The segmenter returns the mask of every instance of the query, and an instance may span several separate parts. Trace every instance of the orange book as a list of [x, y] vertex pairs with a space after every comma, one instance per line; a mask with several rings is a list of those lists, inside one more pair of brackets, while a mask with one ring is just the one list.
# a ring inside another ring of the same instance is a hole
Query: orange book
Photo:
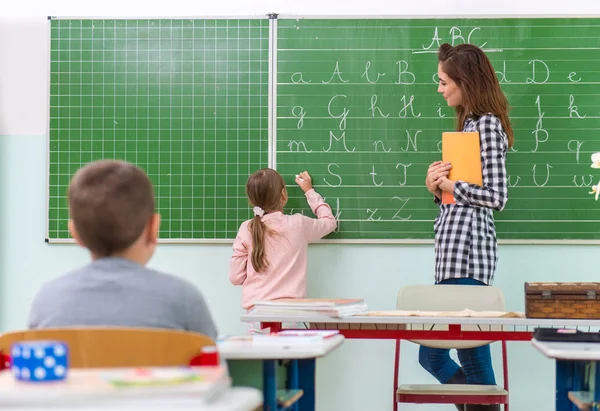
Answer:
[[[442, 135], [442, 161], [451, 163], [452, 167], [449, 174], [448, 179], [455, 181], [463, 181], [471, 184], [482, 185], [482, 172], [480, 142], [479, 132], [444, 132]], [[455, 204], [455, 200], [452, 193], [443, 191], [442, 194], [442, 204]]]

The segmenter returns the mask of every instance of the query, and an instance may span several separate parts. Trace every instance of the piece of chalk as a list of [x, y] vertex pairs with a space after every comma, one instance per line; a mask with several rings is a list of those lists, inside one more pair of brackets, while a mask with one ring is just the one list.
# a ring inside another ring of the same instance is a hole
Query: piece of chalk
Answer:
[[304, 182], [305, 181], [301, 178], [299, 178], [299, 175], [296, 175], [296, 177], [300, 182]]

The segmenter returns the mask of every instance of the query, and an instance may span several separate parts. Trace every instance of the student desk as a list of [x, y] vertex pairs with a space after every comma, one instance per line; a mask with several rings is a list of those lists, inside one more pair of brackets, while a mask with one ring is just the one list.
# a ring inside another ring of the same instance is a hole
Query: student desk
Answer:
[[[321, 329], [337, 329], [345, 338], [352, 339], [428, 340], [473, 340], [496, 341], [532, 341], [534, 329], [544, 327], [555, 328], [574, 328], [589, 332], [600, 330], [600, 320], [533, 319], [496, 317], [492, 318], [460, 317], [388, 316], [358, 315], [350, 317], [336, 318], [317, 315], [311, 315], [302, 317], [285, 315], [259, 315], [248, 313], [241, 317], [242, 321], [261, 322], [263, 327], [271, 327], [271, 331], [277, 331], [281, 329], [283, 322], [304, 322], [308, 328]], [[399, 362], [399, 350], [395, 351], [395, 362]], [[556, 411], [563, 411], [558, 406]]]
[[225, 360], [262, 360], [263, 366], [264, 410], [271, 411], [277, 410], [277, 403], [276, 392], [277, 388], [276, 365], [277, 360], [290, 360], [288, 372], [289, 389], [302, 389], [303, 394], [298, 403], [299, 411], [315, 410], [315, 373], [316, 359], [327, 355], [342, 344], [344, 340], [343, 335], [335, 335], [318, 343], [289, 346], [255, 346], [252, 341], [252, 336], [229, 337], [219, 341], [218, 346], [220, 357]]
[[[161, 395], [148, 395], [146, 391], [138, 393], [106, 389], [106, 385], [90, 381], [89, 375], [98, 374], [98, 370], [69, 370], [68, 380], [51, 383], [16, 382], [8, 370], [0, 375], [0, 410], [5, 411], [39, 411], [51, 409], [55, 411], [62, 410], [102, 411], [106, 410], [123, 411], [135, 410], [188, 411], [254, 411], [262, 404], [262, 396], [259, 390], [245, 387], [231, 388], [228, 381], [217, 387], [216, 391], [207, 398], [201, 393], [194, 389], [189, 390], [182, 386], [167, 387]], [[80, 389], [85, 386], [85, 391]]]
[[545, 356], [556, 360], [556, 411], [570, 411], [580, 409], [597, 409], [590, 407], [592, 403], [600, 401], [600, 374], [597, 365], [600, 360], [600, 343], [568, 342], [549, 342], [532, 339], [532, 345]]
[[577, 328], [588, 331], [592, 329], [600, 330], [600, 320], [533, 319], [496, 317], [490, 318], [466, 317], [383, 316], [357, 315], [352, 317], [336, 318], [314, 315], [304, 317], [280, 315], [257, 315], [250, 313], [241, 316], [241, 320], [247, 322], [261, 322], [263, 327], [271, 327], [271, 332], [280, 331], [283, 322], [304, 322], [309, 328], [318, 329], [337, 329], [345, 338], [353, 339], [432, 340], [479, 340], [502, 341], [528, 341], [532, 339], [534, 329], [539, 327], [562, 328]]

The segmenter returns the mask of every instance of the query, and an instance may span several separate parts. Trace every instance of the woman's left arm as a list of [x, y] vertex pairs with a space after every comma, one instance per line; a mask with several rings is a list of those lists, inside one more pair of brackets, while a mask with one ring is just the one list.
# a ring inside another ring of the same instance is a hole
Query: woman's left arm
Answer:
[[502, 130], [501, 122], [496, 116], [486, 115], [480, 118], [478, 124], [478, 130], [480, 135], [482, 158], [482, 175], [483, 186], [473, 184], [469, 184], [463, 181], [456, 181], [454, 187], [453, 195], [457, 204], [464, 205], [477, 206], [489, 208], [499, 211], [503, 209], [507, 201], [507, 186], [506, 163], [507, 139]]

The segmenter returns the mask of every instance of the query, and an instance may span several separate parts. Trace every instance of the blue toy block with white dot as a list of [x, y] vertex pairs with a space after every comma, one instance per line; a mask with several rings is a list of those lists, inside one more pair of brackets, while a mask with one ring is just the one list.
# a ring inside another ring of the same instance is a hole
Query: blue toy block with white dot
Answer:
[[43, 382], [65, 380], [68, 368], [68, 347], [64, 342], [58, 341], [24, 341], [13, 344], [11, 348], [12, 360], [12, 372], [16, 380], [34, 382]]

